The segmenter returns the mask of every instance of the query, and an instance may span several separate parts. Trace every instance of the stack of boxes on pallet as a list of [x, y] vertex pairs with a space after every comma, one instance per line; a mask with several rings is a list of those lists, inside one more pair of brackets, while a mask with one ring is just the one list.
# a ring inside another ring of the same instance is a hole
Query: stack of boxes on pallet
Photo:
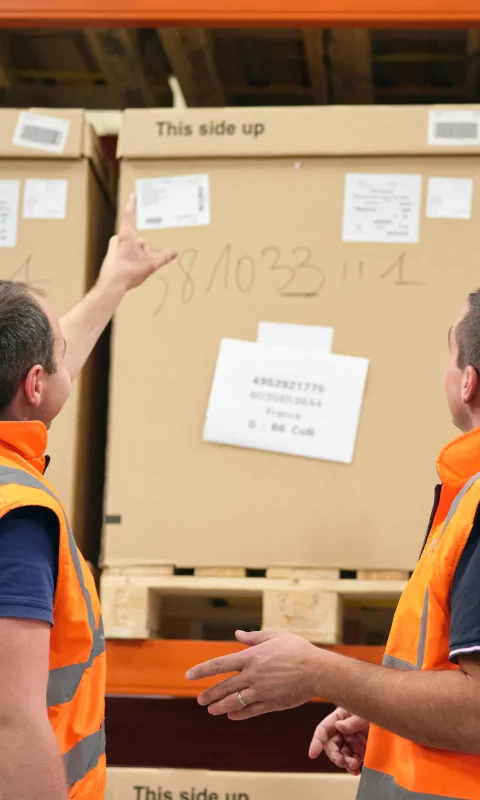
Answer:
[[[431, 458], [452, 432], [440, 393], [419, 392], [419, 386], [434, 386], [440, 382], [445, 357], [439, 346], [462, 298], [478, 281], [476, 238], [480, 209], [471, 194], [478, 177], [478, 120], [476, 111], [364, 107], [356, 108], [177, 110], [126, 111], [119, 139], [121, 205], [135, 189], [139, 198], [138, 222], [152, 246], [179, 248], [179, 259], [123, 304], [116, 318], [112, 359], [102, 591], [107, 636], [125, 638], [231, 638], [236, 627], [283, 626], [320, 644], [336, 644], [345, 640], [381, 643], [387, 629], [375, 629], [386, 600], [389, 618], [415, 560], [425, 523], [425, 499], [435, 478]], [[370, 371], [352, 464], [341, 464], [202, 442], [202, 432], [221, 339], [255, 340], [260, 321], [332, 326], [335, 352], [370, 359]], [[139, 800], [155, 797], [146, 790], [156, 782], [160, 798], [274, 797], [354, 796], [354, 781], [346, 777], [195, 777], [189, 795], [184, 777], [124, 773], [127, 784], [136, 781]], [[373, 605], [368, 622], [357, 611]]]
[[[114, 227], [114, 195], [110, 173], [93, 130], [81, 110], [66, 110], [19, 112], [13, 109], [1, 109], [0, 114], [0, 278], [21, 281], [44, 293], [60, 315], [69, 310], [93, 284]], [[77, 384], [66, 407], [52, 429], [49, 452], [51, 459], [47, 475], [65, 504], [72, 518], [77, 540], [86, 558], [95, 563], [98, 558], [98, 538], [101, 521], [107, 388], [106, 373], [109, 341], [104, 337]]]
[[[126, 111], [119, 139], [121, 164], [120, 203], [136, 188], [139, 196], [138, 222], [152, 246], [178, 246], [180, 258], [123, 304], [116, 319], [112, 358], [103, 589], [107, 634], [139, 638], [171, 632], [172, 596], [250, 595], [264, 599], [258, 623], [287, 626], [322, 643], [341, 641], [343, 597], [350, 594], [396, 596], [414, 563], [425, 516], [424, 499], [434, 479], [432, 456], [451, 433], [440, 393], [424, 399], [418, 397], [418, 385], [437, 385], [445, 356], [438, 346], [455, 315], [458, 301], [477, 281], [475, 234], [479, 205], [471, 202], [471, 189], [479, 168], [474, 143], [457, 137], [472, 135], [474, 112], [445, 112], [423, 108], [368, 107], [330, 108]], [[202, 431], [220, 343], [224, 337], [254, 341], [261, 320], [333, 326], [335, 352], [369, 358], [370, 368], [353, 463], [343, 464], [202, 443]], [[390, 584], [339, 581], [345, 574], [358, 578], [394, 577], [401, 582]], [[196, 191], [200, 206], [182, 208], [179, 199]]]

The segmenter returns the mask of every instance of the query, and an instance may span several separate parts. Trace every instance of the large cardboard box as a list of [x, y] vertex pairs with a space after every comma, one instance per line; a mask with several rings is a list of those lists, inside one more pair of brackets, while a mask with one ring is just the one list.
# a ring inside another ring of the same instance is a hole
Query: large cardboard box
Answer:
[[[0, 115], [0, 278], [22, 281], [42, 291], [60, 315], [69, 310], [94, 282], [113, 227], [113, 209], [107, 168], [102, 158], [99, 144], [82, 110], [35, 110], [31, 118], [19, 117], [22, 112], [12, 109], [1, 109]], [[101, 518], [104, 431], [106, 396], [106, 359], [108, 342], [104, 339], [75, 386], [68, 403], [52, 427], [48, 451], [51, 458], [47, 476], [63, 500], [71, 516], [77, 540], [87, 558], [94, 560], [98, 545], [98, 530]], [[60, 127], [54, 127], [58, 118]]]
[[[182, 209], [182, 181], [139, 184], [144, 201], [154, 203], [144, 234], [152, 246], [178, 247], [181, 257], [126, 300], [116, 318], [113, 348], [104, 560], [107, 565], [172, 563], [180, 567], [231, 565], [264, 568], [272, 564], [293, 564], [350, 569], [413, 568], [429, 515], [437, 451], [455, 434], [443, 394], [442, 375], [448, 357], [447, 332], [460, 311], [467, 293], [479, 284], [480, 176], [479, 109], [432, 109], [424, 107], [334, 107], [326, 108], [154, 110], [126, 111], [119, 139], [122, 204], [139, 180], [193, 176], [201, 190], [199, 213], [189, 220], [190, 208]], [[258, 321], [334, 326], [334, 352], [371, 359], [353, 463], [349, 465], [204, 443], [202, 433], [221, 337], [256, 340]], [[154, 211], [164, 190], [172, 202], [162, 219]]]
[[168, 769], [135, 769], [110, 767], [108, 771], [106, 800], [355, 800], [359, 779], [344, 775], [276, 773], [257, 773], [180, 770]]

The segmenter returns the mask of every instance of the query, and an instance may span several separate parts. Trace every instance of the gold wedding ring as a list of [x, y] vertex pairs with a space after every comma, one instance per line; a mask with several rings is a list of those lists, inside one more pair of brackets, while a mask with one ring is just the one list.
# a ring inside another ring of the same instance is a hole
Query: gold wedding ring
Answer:
[[237, 697], [239, 701], [243, 707], [247, 707], [248, 704], [247, 703], [242, 696], [241, 692], [240, 690], [237, 694]]

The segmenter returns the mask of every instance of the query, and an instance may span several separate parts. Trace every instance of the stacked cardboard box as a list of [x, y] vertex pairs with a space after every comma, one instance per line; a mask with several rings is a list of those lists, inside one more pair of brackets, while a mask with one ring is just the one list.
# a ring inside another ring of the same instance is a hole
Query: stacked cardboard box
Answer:
[[[107, 566], [171, 563], [181, 567], [225, 565], [256, 567], [291, 564], [350, 569], [412, 569], [422, 537], [438, 448], [454, 434], [442, 394], [442, 373], [447, 357], [446, 336], [469, 290], [478, 285], [479, 171], [479, 109], [441, 109], [421, 107], [150, 110], [126, 111], [120, 136], [121, 203], [135, 187], [139, 194], [139, 224], [151, 246], [178, 247], [180, 258], [125, 301], [116, 320], [113, 352], [104, 561]], [[260, 320], [334, 326], [334, 351], [371, 360], [353, 464], [341, 464], [203, 443], [202, 431], [221, 338], [255, 340]]]
[[108, 773], [106, 800], [354, 800], [358, 786], [358, 779], [345, 775], [268, 773], [225, 772], [161, 769], [142, 769], [110, 768]]
[[[97, 140], [82, 110], [37, 110], [25, 112], [3, 108], [0, 112], [0, 278], [22, 281], [46, 294], [48, 300], [60, 314], [69, 310], [94, 282], [113, 227], [113, 208], [110, 182]], [[108, 343], [103, 340], [75, 387], [68, 404], [52, 427], [49, 452], [52, 459], [47, 474], [71, 514], [78, 542], [86, 557], [95, 561], [102, 499], [104, 433], [106, 398], [106, 351]]]

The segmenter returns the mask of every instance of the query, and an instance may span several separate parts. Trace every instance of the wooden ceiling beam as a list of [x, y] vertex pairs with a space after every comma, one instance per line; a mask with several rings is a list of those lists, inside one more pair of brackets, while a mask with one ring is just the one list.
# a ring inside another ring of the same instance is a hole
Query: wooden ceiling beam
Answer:
[[141, 54], [137, 39], [137, 32], [125, 29], [106, 29], [89, 29], [85, 31], [86, 39], [93, 55], [112, 91], [119, 98], [122, 107], [131, 106], [156, 106], [154, 93], [144, 73]]
[[328, 31], [326, 41], [326, 59], [330, 68], [331, 90], [331, 102], [338, 104], [372, 104], [375, 100], [373, 77], [370, 32], [365, 29], [336, 29]]
[[159, 37], [171, 66], [172, 73], [176, 76], [188, 106], [195, 107], [221, 107], [226, 104], [225, 95], [216, 66], [211, 38], [208, 31], [196, 28], [170, 28], [157, 30]]
[[312, 94], [315, 104], [323, 105], [329, 103], [328, 80], [325, 62], [324, 31], [321, 29], [307, 29], [302, 31], [303, 42], [310, 79]]

